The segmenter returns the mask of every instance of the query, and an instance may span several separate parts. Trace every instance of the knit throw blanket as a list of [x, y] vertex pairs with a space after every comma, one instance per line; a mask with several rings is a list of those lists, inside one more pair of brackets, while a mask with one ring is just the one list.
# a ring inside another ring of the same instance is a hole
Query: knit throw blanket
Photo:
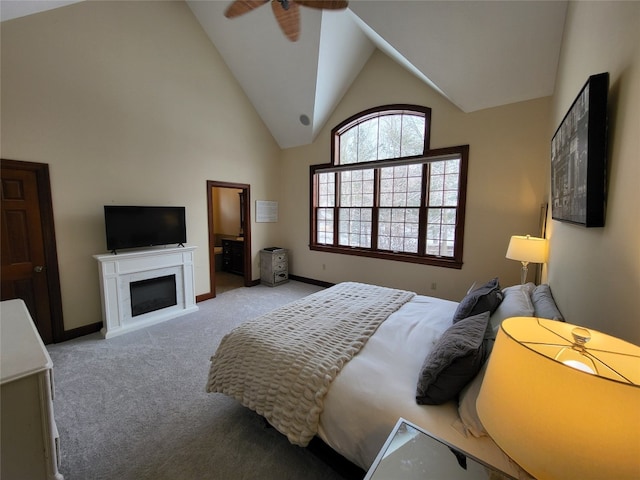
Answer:
[[293, 444], [306, 446], [317, 432], [319, 420], [330, 384], [347, 362], [356, 355], [383, 321], [416, 294], [411, 292], [352, 282], [345, 282], [303, 298], [243, 324], [225, 336], [211, 360], [207, 391], [225, 393], [264, 417]]

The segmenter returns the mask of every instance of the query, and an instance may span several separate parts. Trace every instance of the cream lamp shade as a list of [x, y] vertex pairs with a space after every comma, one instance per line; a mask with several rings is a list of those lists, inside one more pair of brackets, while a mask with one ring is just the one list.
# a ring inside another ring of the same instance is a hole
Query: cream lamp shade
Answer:
[[526, 281], [526, 277], [529, 263], [546, 263], [548, 256], [548, 243], [546, 239], [536, 237], [532, 237], [528, 235], [524, 236], [516, 236], [511, 237], [506, 254], [506, 258], [522, 262], [521, 281], [523, 285]]
[[557, 321], [527, 317], [515, 317], [504, 320], [499, 330], [477, 401], [477, 410], [484, 427], [500, 448], [525, 470], [539, 480], [595, 479], [640, 479], [640, 347], [596, 331]]

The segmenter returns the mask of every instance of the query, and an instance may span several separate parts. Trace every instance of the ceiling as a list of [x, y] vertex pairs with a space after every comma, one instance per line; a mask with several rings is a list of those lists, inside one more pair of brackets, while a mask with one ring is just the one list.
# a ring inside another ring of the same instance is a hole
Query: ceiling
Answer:
[[[289, 42], [281, 32], [269, 6], [264, 5], [236, 19], [227, 19], [223, 13], [232, 0], [185, 0], [188, 5], [219, 52], [251, 102], [281, 148], [288, 148], [311, 143], [376, 48], [380, 49], [427, 84], [434, 88], [465, 113], [551, 95], [553, 91], [568, 1], [502, 1], [472, 0], [460, 1], [350, 0], [348, 9], [341, 11], [321, 11], [301, 6], [301, 32], [298, 42]], [[82, 0], [1, 0], [0, 17], [3, 21], [74, 3]]]

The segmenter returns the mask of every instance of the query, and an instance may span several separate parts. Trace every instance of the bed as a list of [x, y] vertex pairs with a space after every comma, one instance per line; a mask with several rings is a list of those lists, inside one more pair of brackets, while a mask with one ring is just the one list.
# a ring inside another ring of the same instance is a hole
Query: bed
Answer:
[[475, 402], [492, 342], [502, 319], [514, 316], [541, 316], [562, 320], [547, 286], [523, 285], [501, 288], [496, 278], [469, 292], [460, 303], [400, 290], [354, 282], [341, 283], [292, 303], [241, 325], [225, 336], [211, 359], [207, 391], [227, 394], [261, 415], [294, 444], [305, 446], [315, 436], [353, 463], [367, 470], [399, 418], [403, 417], [483, 461], [517, 478], [530, 478], [503, 453], [485, 432], [475, 412]]

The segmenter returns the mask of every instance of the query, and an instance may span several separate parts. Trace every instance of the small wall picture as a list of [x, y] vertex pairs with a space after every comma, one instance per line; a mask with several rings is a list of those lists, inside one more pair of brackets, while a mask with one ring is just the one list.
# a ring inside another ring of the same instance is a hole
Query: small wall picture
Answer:
[[606, 192], [607, 117], [607, 102], [609, 78], [608, 72], [590, 76], [555, 133], [551, 143], [551, 173], [552, 219], [572, 223], [588, 227], [604, 227]]

